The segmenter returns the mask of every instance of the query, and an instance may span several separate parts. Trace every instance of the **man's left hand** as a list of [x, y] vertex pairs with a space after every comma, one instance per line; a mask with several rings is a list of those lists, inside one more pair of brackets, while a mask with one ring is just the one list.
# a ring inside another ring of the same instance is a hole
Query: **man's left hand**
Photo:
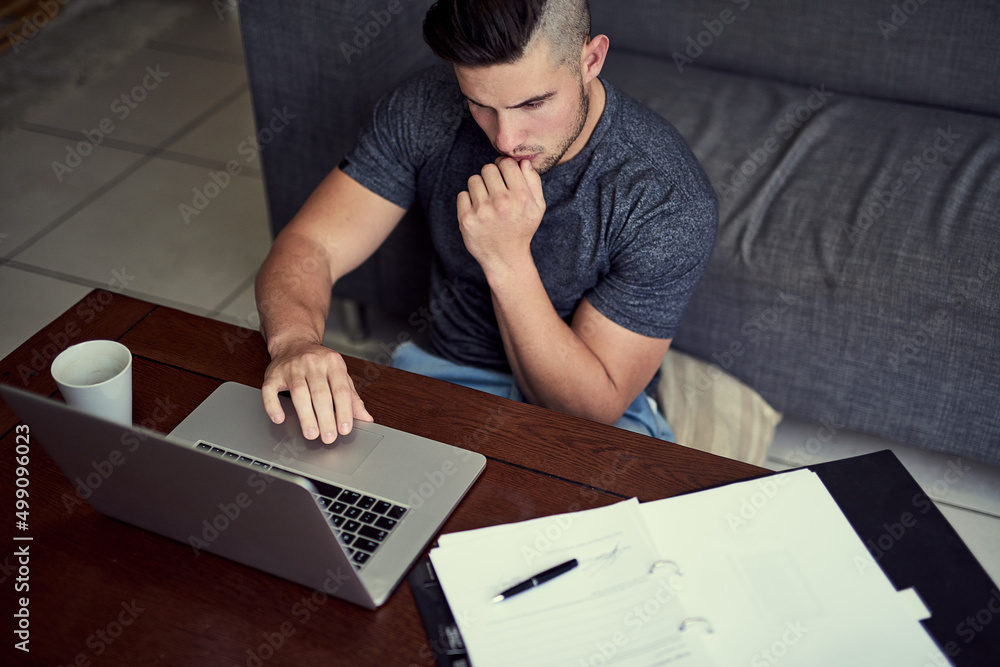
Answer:
[[485, 165], [480, 174], [473, 175], [468, 182], [468, 190], [460, 193], [457, 199], [457, 214], [461, 231], [466, 247], [489, 277], [493, 271], [512, 268], [530, 257], [530, 243], [543, 217], [545, 204], [540, 177], [527, 159], [519, 163], [510, 157], [501, 157], [494, 163]]

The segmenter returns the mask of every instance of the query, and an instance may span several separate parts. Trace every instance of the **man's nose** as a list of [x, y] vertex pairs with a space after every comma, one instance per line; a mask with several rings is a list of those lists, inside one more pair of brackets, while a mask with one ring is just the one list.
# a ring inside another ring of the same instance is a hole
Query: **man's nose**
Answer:
[[525, 134], [512, 117], [499, 114], [497, 121], [496, 149], [503, 153], [509, 154], [524, 143]]

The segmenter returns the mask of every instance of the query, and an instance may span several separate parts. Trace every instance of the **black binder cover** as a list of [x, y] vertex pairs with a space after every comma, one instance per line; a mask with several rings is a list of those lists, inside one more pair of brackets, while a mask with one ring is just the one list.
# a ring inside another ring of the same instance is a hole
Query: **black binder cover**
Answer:
[[1000, 591], [947, 520], [891, 451], [886, 450], [867, 455], [809, 466], [820, 478], [870, 552], [897, 590], [914, 587], [932, 614], [923, 624], [947, 657], [958, 667], [979, 667], [1000, 665]]
[[[898, 591], [913, 586], [933, 615], [922, 624], [956, 667], [980, 667], [997, 665], [1000, 654], [1000, 591], [946, 519], [892, 452], [886, 450], [866, 455], [809, 466], [820, 478], [877, 563]], [[408, 579], [439, 667], [470, 667], [470, 663], [455, 622], [429, 560], [425, 558], [411, 572]]]

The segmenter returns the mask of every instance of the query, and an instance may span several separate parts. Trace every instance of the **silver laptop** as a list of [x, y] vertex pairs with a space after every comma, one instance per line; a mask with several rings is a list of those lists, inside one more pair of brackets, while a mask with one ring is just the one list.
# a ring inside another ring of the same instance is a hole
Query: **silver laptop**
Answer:
[[371, 609], [383, 604], [485, 467], [482, 455], [376, 424], [356, 422], [352, 433], [330, 445], [303, 439], [290, 399], [281, 397], [287, 417], [283, 425], [275, 425], [266, 417], [258, 388], [227, 382], [215, 391], [167, 436], [137, 426], [128, 428], [89, 415], [55, 400], [0, 384], [0, 394], [13, 407], [84, 498], [98, 512], [190, 545], [192, 559], [208, 551]]

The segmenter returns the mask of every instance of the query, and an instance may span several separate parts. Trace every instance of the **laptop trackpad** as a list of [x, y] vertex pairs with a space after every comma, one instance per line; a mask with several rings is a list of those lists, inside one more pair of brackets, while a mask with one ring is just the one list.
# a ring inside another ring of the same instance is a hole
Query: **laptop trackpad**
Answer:
[[375, 448], [382, 439], [382, 436], [355, 426], [349, 435], [339, 435], [333, 444], [324, 444], [321, 439], [306, 440], [296, 428], [285, 436], [273, 449], [277, 464], [293, 470], [298, 469], [304, 472], [311, 472], [305, 466], [314, 466], [322, 470], [334, 472], [344, 475], [351, 475]]

